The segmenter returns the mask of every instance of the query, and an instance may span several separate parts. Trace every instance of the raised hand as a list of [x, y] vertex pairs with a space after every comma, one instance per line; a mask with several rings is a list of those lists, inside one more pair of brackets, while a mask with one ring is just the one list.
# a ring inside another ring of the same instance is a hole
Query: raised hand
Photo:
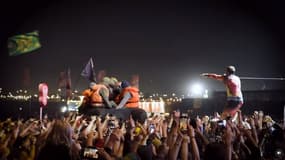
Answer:
[[224, 136], [224, 140], [226, 144], [227, 145], [231, 145], [233, 138], [233, 133], [231, 127], [231, 125], [229, 125], [229, 122], [226, 126], [226, 128]]
[[201, 76], [205, 76], [205, 77], [209, 76], [209, 73], [203, 73], [199, 75]]

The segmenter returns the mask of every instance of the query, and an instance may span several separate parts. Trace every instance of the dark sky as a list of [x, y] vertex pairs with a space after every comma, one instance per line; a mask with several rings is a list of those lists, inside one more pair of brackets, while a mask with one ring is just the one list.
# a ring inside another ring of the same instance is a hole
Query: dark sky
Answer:
[[[104, 0], [98, 1], [45, 0], [41, 1], [11, 1], [7, 4], [1, 5], [1, 12], [0, 40], [1, 52], [0, 87], [10, 89], [23, 87], [23, 72], [29, 70], [31, 77], [31, 89], [36, 91], [38, 82], [47, 82], [52, 90], [56, 89], [59, 73], [69, 67], [71, 71], [73, 88], [81, 90], [88, 85], [86, 80], [79, 75], [81, 71], [91, 56], [95, 62], [95, 72], [104, 69], [109, 76], [116, 76], [119, 80], [128, 79], [134, 74], [140, 74], [140, 89], [144, 92], [170, 92], [186, 93], [190, 85], [198, 81], [210, 90], [223, 90], [223, 85], [212, 80], [207, 80], [199, 77], [200, 73], [207, 72], [224, 73], [225, 66], [230, 65], [236, 66], [238, 75], [243, 76], [266, 77], [285, 77], [284, 56], [285, 47], [284, 43], [285, 29], [284, 11], [281, 1], [246, 0], [234, 1], [227, 0], [171, 1], [120, 1], [116, 0], [112, 1]], [[42, 48], [29, 54], [9, 58], [6, 46], [8, 37], [18, 34], [39, 30]], [[285, 81], [242, 80], [242, 86], [243, 90], [253, 90], [285, 88]]]

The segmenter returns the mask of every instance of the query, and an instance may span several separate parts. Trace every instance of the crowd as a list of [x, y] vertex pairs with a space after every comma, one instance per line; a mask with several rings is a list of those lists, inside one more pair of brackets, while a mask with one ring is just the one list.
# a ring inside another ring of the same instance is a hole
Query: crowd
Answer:
[[79, 113], [68, 113], [63, 116], [50, 119], [46, 116], [41, 120], [31, 118], [27, 120], [14, 120], [10, 119], [0, 122], [0, 160], [49, 160], [53, 159], [64, 160], [89, 160], [93, 159], [112, 160], [120, 159], [127, 160], [175, 160], [179, 159], [184, 160], [260, 160], [280, 160], [285, 159], [284, 153], [285, 145], [285, 134], [284, 130], [279, 123], [274, 121], [270, 116], [264, 115], [262, 111], [256, 111], [251, 115], [245, 115], [239, 110], [243, 103], [242, 94], [240, 88], [240, 81], [238, 77], [234, 75], [235, 69], [232, 65], [226, 68], [226, 75], [221, 75], [206, 73], [202, 75], [224, 81], [227, 91], [227, 105], [221, 115], [215, 112], [213, 116], [204, 116], [190, 115], [176, 110], [169, 114], [152, 114], [147, 116], [146, 112], [139, 108], [139, 92], [138, 88], [127, 81], [120, 82], [113, 78], [106, 77], [98, 83], [91, 82], [89, 88], [83, 92], [84, 97], [83, 102], [79, 109]]
[[211, 159], [216, 160], [231, 160], [284, 159], [284, 152], [285, 146], [284, 139], [285, 133], [281, 125], [273, 120], [268, 115], [264, 115], [262, 111], [255, 112], [251, 115], [242, 115], [241, 111], [237, 112], [236, 116], [223, 119], [222, 120], [217, 112], [212, 116], [192, 116], [178, 111], [174, 111], [170, 114], [150, 114], [146, 120], [136, 120], [131, 116], [126, 120], [122, 120], [112, 115], [108, 114], [104, 116], [92, 116], [75, 113], [69, 113], [57, 118], [50, 119], [45, 115], [42, 121], [32, 118], [25, 120], [21, 119], [15, 120], [9, 118], [0, 122], [0, 160], [33, 160], [58, 159], [62, 160], [67, 159], [101, 159], [112, 160], [116, 159], [133, 160], [138, 159], [171, 160], [182, 159], [180, 160], [192, 159], [196, 160], [200, 159], [207, 160]]

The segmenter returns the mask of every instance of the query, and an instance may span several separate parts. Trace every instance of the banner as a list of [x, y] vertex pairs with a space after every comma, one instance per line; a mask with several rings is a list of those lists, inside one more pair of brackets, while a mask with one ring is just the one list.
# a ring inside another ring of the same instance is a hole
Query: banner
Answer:
[[15, 35], [15, 36], [9, 38], [8, 41], [8, 47], [9, 55], [12, 56], [20, 55], [26, 53], [33, 51], [41, 47], [41, 45], [39, 41], [39, 35], [37, 31], [33, 32], [19, 35]]

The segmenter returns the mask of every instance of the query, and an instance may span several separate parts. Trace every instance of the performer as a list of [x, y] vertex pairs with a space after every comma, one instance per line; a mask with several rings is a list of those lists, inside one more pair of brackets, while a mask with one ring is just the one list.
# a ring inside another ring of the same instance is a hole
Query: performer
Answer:
[[224, 118], [228, 117], [226, 116], [231, 116], [233, 117], [238, 110], [242, 107], [243, 103], [243, 98], [241, 90], [241, 83], [240, 79], [235, 73], [236, 70], [234, 66], [227, 66], [226, 68], [226, 72], [224, 75], [220, 75], [212, 73], [206, 73], [200, 74], [203, 76], [221, 81], [225, 84], [227, 96], [227, 103], [223, 111], [222, 116]]

